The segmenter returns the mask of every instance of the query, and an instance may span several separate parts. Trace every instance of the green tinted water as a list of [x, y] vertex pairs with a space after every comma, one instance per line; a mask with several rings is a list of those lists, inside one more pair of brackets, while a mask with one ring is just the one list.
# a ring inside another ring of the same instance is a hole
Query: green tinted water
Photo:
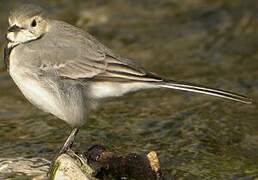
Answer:
[[[50, 9], [51, 16], [64, 20], [88, 30], [100, 40], [120, 54], [137, 60], [145, 67], [156, 73], [176, 79], [198, 83], [208, 86], [231, 90], [248, 95], [258, 101], [258, 36], [257, 32], [258, 24], [258, 6], [255, 0], [243, 1], [239, 0], [233, 1], [219, 0], [215, 2], [200, 0], [192, 1], [188, 0], [178, 1], [162, 0], [158, 1], [150, 0], [137, 1], [133, 0], [122, 1], [112, 0], [107, 2], [99, 1], [60, 1], [56, 0], [46, 1], [36, 1]], [[250, 106], [206, 96], [165, 90], [155, 90], [136, 93], [104, 103], [97, 112], [91, 115], [87, 124], [81, 130], [74, 148], [81, 151], [93, 144], [101, 144], [121, 153], [137, 152], [144, 153], [154, 150], [158, 153], [163, 169], [170, 177], [192, 179], [229, 179], [245, 177], [258, 177], [258, 109], [256, 105]], [[5, 72], [1, 72], [0, 77], [0, 151], [1, 157], [44, 157], [51, 159], [66, 137], [71, 129], [63, 122], [50, 115], [44, 113], [28, 103]], [[8, 10], [16, 1], [1, 0], [0, 5], [0, 37], [2, 45], [7, 25]]]

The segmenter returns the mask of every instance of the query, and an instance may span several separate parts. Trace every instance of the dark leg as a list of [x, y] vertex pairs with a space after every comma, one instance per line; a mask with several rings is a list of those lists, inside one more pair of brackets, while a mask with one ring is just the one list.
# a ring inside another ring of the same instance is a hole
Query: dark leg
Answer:
[[53, 170], [53, 166], [55, 162], [59, 155], [60, 155], [67, 152], [72, 146], [74, 142], [76, 135], [77, 134], [79, 130], [78, 128], [74, 128], [66, 140], [63, 146], [60, 150], [55, 156], [52, 162], [51, 162], [48, 174], [48, 176], [50, 175], [49, 172], [50, 174]]
[[77, 134], [79, 130], [78, 128], [74, 128], [66, 140], [63, 146], [59, 152], [58, 155], [65, 153], [69, 148], [71, 148], [74, 142], [76, 135]]

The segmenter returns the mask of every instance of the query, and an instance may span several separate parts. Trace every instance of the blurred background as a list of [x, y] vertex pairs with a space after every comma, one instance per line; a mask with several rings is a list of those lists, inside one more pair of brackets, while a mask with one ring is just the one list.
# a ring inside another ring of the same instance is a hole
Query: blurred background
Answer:
[[[214, 1], [210, 0], [111, 0], [107, 1], [99, 0], [39, 0], [30, 2], [41, 5], [48, 10], [51, 17], [66, 21], [84, 29], [96, 36], [99, 40], [119, 54], [136, 60], [151, 71], [173, 79], [197, 83], [212, 87], [229, 90], [250, 96], [257, 102], [258, 98], [258, 0], [218, 0]], [[81, 130], [77, 138], [74, 148], [81, 152], [87, 149], [92, 144], [102, 144], [117, 152], [126, 153], [132, 152], [145, 153], [153, 150], [158, 153], [162, 167], [168, 177], [192, 179], [253, 179], [258, 176], [258, 110], [257, 105], [246, 105], [226, 100], [206, 96], [183, 92], [165, 90], [137, 92], [136, 93], [104, 103], [97, 112], [90, 116], [88, 122]], [[25, 99], [10, 78], [6, 71], [2, 70], [0, 76], [0, 157], [42, 157], [51, 159], [72, 129], [62, 121], [35, 108]], [[0, 0], [0, 45], [3, 47], [10, 8], [20, 1], [10, 0]], [[1, 67], [4, 62], [1, 57]]]

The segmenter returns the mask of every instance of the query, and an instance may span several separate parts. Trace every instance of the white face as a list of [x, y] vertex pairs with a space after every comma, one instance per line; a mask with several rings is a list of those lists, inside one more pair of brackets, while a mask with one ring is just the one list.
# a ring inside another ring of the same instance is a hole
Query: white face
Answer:
[[9, 27], [16, 26], [20, 28], [16, 30], [12, 32], [13, 31], [9, 32], [8, 30], [7, 37], [8, 39], [13, 42], [22, 43], [32, 40], [36, 38], [29, 30], [29, 29], [24, 28], [23, 29], [21, 24], [15, 20], [16, 21], [11, 21], [9, 18]]
[[[16, 18], [12, 19], [9, 18], [9, 27], [7, 35], [7, 37], [11, 42], [16, 43], [23, 43], [34, 40], [41, 36], [44, 32], [46, 29], [46, 23], [41, 17], [37, 16], [35, 17], [34, 17], [26, 19], [21, 19], [17, 20]], [[16, 27], [17, 28], [12, 28], [12, 27]]]

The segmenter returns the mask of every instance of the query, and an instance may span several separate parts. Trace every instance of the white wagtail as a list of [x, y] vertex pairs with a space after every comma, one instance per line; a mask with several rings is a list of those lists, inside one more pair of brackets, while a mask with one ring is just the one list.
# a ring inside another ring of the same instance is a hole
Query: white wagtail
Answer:
[[63, 120], [74, 128], [59, 153], [62, 153], [72, 146], [75, 137], [80, 127], [87, 121], [87, 117], [91, 109], [100, 99], [125, 95], [127, 93], [145, 89], [158, 88], [164, 88], [195, 92], [233, 100], [248, 104], [252, 103], [252, 100], [244, 96], [233, 93], [192, 84], [178, 82], [161, 77], [146, 70], [130, 59], [124, 58], [116, 54], [111, 50], [102, 44], [91, 35], [84, 31], [65, 22], [51, 19], [44, 14], [41, 8], [33, 5], [23, 5], [16, 9], [10, 13], [7, 37], [9, 41], [5, 49], [5, 62], [12, 78], [27, 99], [33, 104], [46, 112], [50, 113]]

